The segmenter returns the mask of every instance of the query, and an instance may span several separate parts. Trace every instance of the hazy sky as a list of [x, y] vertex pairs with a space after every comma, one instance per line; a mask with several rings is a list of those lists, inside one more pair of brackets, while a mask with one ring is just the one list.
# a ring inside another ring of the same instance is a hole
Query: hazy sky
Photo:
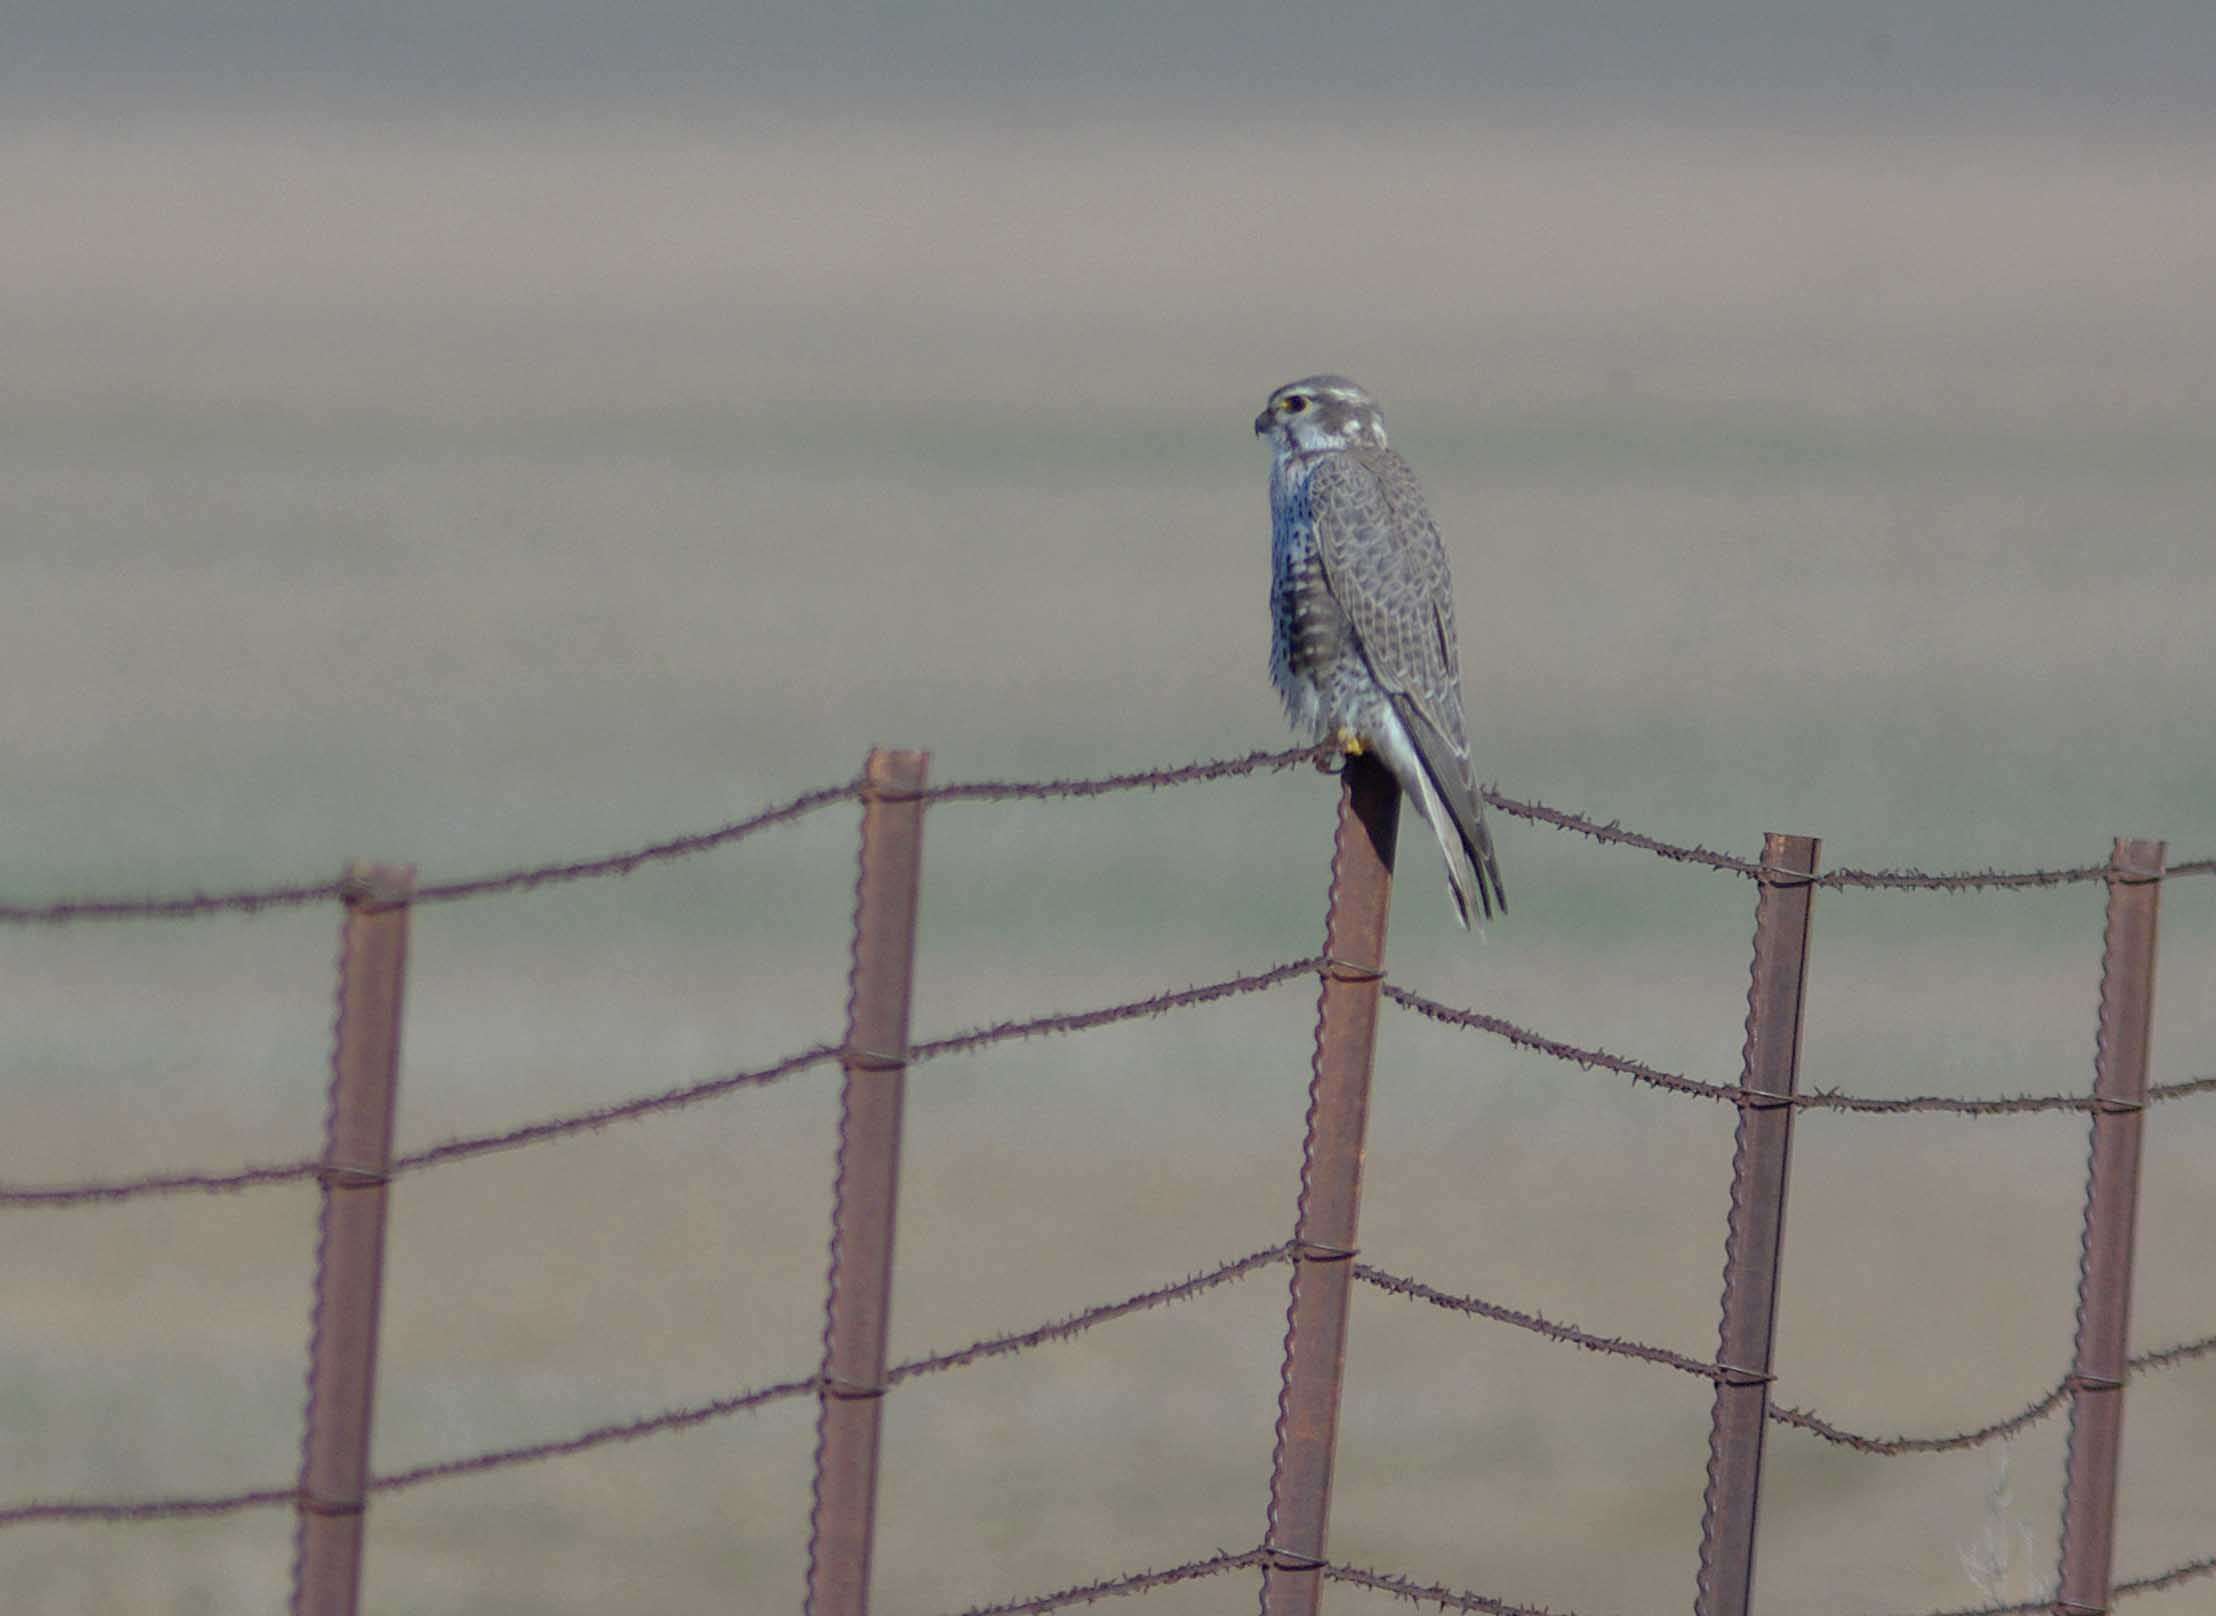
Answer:
[[682, 88], [705, 94], [888, 96], [1252, 98], [1309, 92], [1391, 92], [1432, 100], [1474, 94], [1562, 96], [1603, 103], [1720, 95], [1868, 95], [1946, 103], [1955, 96], [2020, 96], [2096, 109], [2187, 114], [2216, 98], [2216, 8], [2201, 0], [1949, 0], [1523, 0], [1503, 5], [1404, 0], [1348, 6], [1338, 0], [928, 0], [730, 4], [723, 0], [272, 0], [12, 0], [0, 55], [11, 96], [65, 97], [88, 90], [158, 89], [171, 94], [489, 92], [603, 99]]

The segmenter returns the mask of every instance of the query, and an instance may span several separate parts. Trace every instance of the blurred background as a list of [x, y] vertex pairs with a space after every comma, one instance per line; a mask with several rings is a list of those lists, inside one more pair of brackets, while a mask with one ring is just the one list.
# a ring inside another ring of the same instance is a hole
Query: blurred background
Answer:
[[[703, 830], [855, 771], [872, 743], [930, 748], [936, 779], [1114, 772], [1283, 744], [1266, 670], [1266, 461], [1247, 424], [1274, 385], [1321, 368], [1361, 378], [1424, 479], [1454, 561], [1478, 773], [1512, 794], [1744, 854], [1770, 829], [1823, 836], [1827, 866], [2093, 864], [2119, 834], [2216, 855], [2216, 754], [2207, 735], [2216, 512], [2216, 13], [2204, 5], [1600, 0], [1585, 4], [770, 5], [31, 0], [0, 40], [0, 730], [8, 763], [0, 890], [12, 902], [330, 879], [350, 856], [414, 861], [435, 881]], [[375, 1456], [386, 1471], [809, 1374], [815, 1368], [836, 1080], [821, 1072], [694, 1112], [402, 1179], [395, 1192]], [[1314, 996], [1295, 987], [1174, 1018], [922, 1067], [912, 1083], [893, 1353], [905, 1358], [1113, 1299], [1283, 1239], [1292, 1215]], [[843, 808], [687, 864], [418, 915], [401, 1099], [402, 1148], [761, 1063], [839, 1031], [856, 824]], [[1285, 1287], [1281, 1270], [1062, 1346], [905, 1386], [888, 1404], [877, 1607], [919, 1616], [1254, 1544], [1262, 1526]], [[1332, 1547], [1338, 1559], [1585, 1615], [1690, 1608], [1710, 1401], [1702, 1383], [1364, 1292], [1355, 1309]], [[1383, 1268], [1702, 1356], [1712, 1351], [1732, 1116], [1393, 1015], [1380, 1046], [1363, 1248]], [[0, 1500], [285, 1486], [296, 1464], [313, 1189], [0, 1217]], [[2085, 1123], [1809, 1115], [1798, 1133], [1776, 1395], [1865, 1432], [1938, 1434], [2013, 1414], [2061, 1378], [2070, 1353]], [[917, 1034], [1132, 997], [1310, 954], [1318, 944], [1335, 787], [1306, 771], [1081, 804], [950, 805], [929, 814]], [[0, 1179], [34, 1183], [305, 1156], [320, 1138], [336, 914], [0, 932]], [[369, 1517], [368, 1608], [406, 1613], [796, 1608], [814, 1411], [798, 1402], [641, 1443], [379, 1498]], [[1457, 932], [1428, 841], [1406, 837], [1391, 956], [1404, 986], [1713, 1081], [1737, 1074], [1753, 894], [1743, 883], [1508, 821], [1497, 830], [1513, 911], [1481, 942]], [[2090, 1081], [2102, 895], [2087, 887], [1992, 895], [1822, 894], [1802, 1083], [1881, 1094], [2070, 1091]], [[2037, 1597], [2054, 1563], [2063, 1427], [2050, 1419], [2006, 1452], [1879, 1460], [1772, 1431], [1759, 1572], [1768, 1607], [1847, 1616]], [[0, 1534], [11, 1611], [229, 1613], [282, 1601], [291, 1518], [269, 1511], [185, 1525], [19, 1527]], [[2215, 1552], [2216, 1361], [2133, 1386], [2117, 1565], [2127, 1578]], [[2133, 1341], [2144, 1350], [2215, 1331], [2216, 1109], [2189, 1101], [2151, 1115]], [[2216, 881], [2166, 891], [2154, 1078], [2216, 1071]], [[1151, 1612], [1251, 1609], [1244, 1577], [1151, 1595]], [[2205, 1609], [2207, 1582], [2132, 1601], [2143, 1616]]]

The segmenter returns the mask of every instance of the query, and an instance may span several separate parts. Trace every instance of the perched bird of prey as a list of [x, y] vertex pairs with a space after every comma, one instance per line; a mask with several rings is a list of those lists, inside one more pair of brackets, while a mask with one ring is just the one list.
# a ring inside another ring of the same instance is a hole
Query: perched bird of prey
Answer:
[[1485, 917], [1506, 906], [1492, 841], [1484, 823], [1465, 731], [1451, 584], [1444, 548], [1410, 466], [1388, 445], [1381, 410], [1370, 394], [1344, 376], [1324, 374], [1289, 383], [1273, 392], [1253, 427], [1271, 446], [1273, 678], [1296, 728], [1351, 755], [1375, 753], [1428, 821], [1444, 853], [1458, 917], [1466, 928], [1475, 908]]

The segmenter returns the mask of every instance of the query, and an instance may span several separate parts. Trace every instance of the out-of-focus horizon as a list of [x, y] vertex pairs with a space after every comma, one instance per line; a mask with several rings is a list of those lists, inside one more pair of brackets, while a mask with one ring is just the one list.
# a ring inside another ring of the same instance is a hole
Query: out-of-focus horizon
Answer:
[[[2216, 760], [2206, 720], [2216, 521], [2216, 11], [2190, 4], [974, 7], [78, 4], [12, 17], [0, 84], [0, 746], [10, 761], [0, 888], [13, 901], [329, 878], [348, 856], [415, 860], [433, 880], [699, 830], [853, 772], [873, 742], [932, 748], [937, 779], [1105, 772], [1281, 744], [1266, 668], [1264, 459], [1246, 425], [1273, 385], [1324, 368], [1361, 378], [1425, 481], [1454, 563], [1478, 775], [1516, 794], [1747, 853], [1766, 828], [1824, 836], [1827, 865], [2082, 865], [2126, 833], [2216, 855]], [[834, 1089], [804, 1080], [673, 1119], [406, 1178], [397, 1189], [376, 1457], [385, 1470], [718, 1396], [813, 1369]], [[1168, 1022], [927, 1067], [913, 1084], [895, 1355], [1028, 1325], [1282, 1239], [1291, 1206], [1311, 1007], [1292, 989]], [[419, 915], [400, 1110], [403, 1148], [753, 1064], [837, 1032], [851, 889], [852, 817], [833, 813], [692, 865]], [[1276, 1277], [1016, 1361], [903, 1388], [890, 1405], [880, 1609], [914, 1616], [1251, 1543], [1259, 1533], [1283, 1295]], [[1365, 1295], [1356, 1308], [1334, 1553], [1587, 1616], [1690, 1603], [1706, 1388]], [[1731, 1117], [1388, 1018], [1365, 1204], [1365, 1256], [1442, 1285], [1703, 1355], [1712, 1343]], [[0, 1498], [282, 1485], [294, 1462], [312, 1196], [289, 1190], [0, 1221], [15, 1297], [0, 1328]], [[1938, 1432], [2010, 1414], [2056, 1381], [2068, 1349], [2083, 1124], [1807, 1118], [1795, 1167], [1779, 1395], [1858, 1428]], [[299, 1157], [320, 1126], [333, 915], [0, 934], [0, 1178], [13, 1183]], [[1305, 774], [1087, 804], [933, 810], [927, 832], [918, 1033], [1153, 992], [1314, 950], [1333, 787]], [[380, 1497], [370, 1514], [370, 1603], [423, 1612], [793, 1605], [805, 1535], [808, 1417], [793, 1408], [541, 1467]], [[1481, 944], [1458, 933], [1425, 842], [1405, 835], [1390, 958], [1407, 986], [1704, 1078], [1736, 1073], [1752, 895], [1739, 885], [1510, 822], [1499, 831], [1513, 910]], [[2091, 1057], [2099, 894], [1822, 895], [1804, 1082], [1867, 1092], [1994, 1094], [2081, 1086]], [[1765, 1594], [1813, 1614], [1979, 1604], [1963, 1556], [1998, 1532], [2016, 1599], [2052, 1564], [2059, 1424], [2014, 1445], [2015, 1503], [1995, 1505], [1984, 1456], [1868, 1460], [1777, 1432], [1762, 1519]], [[0, 1532], [10, 1607], [103, 1612], [269, 1605], [290, 1528], [270, 1513], [202, 1524]], [[2120, 1568], [2134, 1575], [2210, 1551], [2208, 1363], [2133, 1385]], [[2134, 1344], [2207, 1335], [2216, 1120], [2177, 1104], [2152, 1129]], [[2216, 1070], [2216, 881], [2166, 892], [2155, 1077]], [[1149, 1599], [1172, 1616], [1249, 1600], [1221, 1582]], [[2135, 1601], [2136, 1616], [2195, 1610], [2206, 1583]]]
[[2063, 0], [1959, 0], [1941, 9], [1904, 0], [1657, 0], [1594, 0], [1472, 8], [1410, 0], [1353, 9], [1327, 0], [1186, 4], [1149, 0], [1108, 12], [1076, 0], [1045, 0], [1020, 7], [967, 0], [767, 3], [736, 9], [704, 0], [646, 0], [618, 9], [576, 0], [400, 0], [376, 9], [258, 0], [179, 6], [149, 0], [33, 0], [10, 23], [9, 93], [70, 100], [105, 89], [235, 103], [282, 92], [439, 100], [488, 95], [548, 106], [578, 100], [629, 102], [679, 92], [721, 102], [825, 96], [845, 115], [939, 99], [997, 116], [1008, 105], [1098, 95], [1159, 109], [1176, 104], [1371, 98], [1378, 113], [1427, 101], [1465, 110], [1476, 98], [1550, 98], [1606, 109], [1739, 96], [1787, 102], [2018, 97], [2053, 112], [2081, 107], [2136, 116], [2204, 110], [2216, 99], [2216, 18], [2193, 0], [2130, 0], [2096, 13]]
[[[2062, 136], [1567, 131], [1434, 123], [1379, 128], [1099, 125], [1008, 138], [961, 124], [489, 122], [459, 116], [307, 126], [190, 120], [160, 129], [23, 124], [0, 152], [21, 235], [0, 271], [11, 353], [0, 396], [16, 454], [7, 717], [29, 779], [0, 866], [17, 892], [106, 883], [145, 847], [197, 882], [329, 865], [335, 848], [386, 845], [445, 866], [626, 838], [646, 820], [697, 821], [851, 768], [858, 735], [930, 745], [971, 773], [1237, 751], [1280, 734], [1260, 677], [1261, 460], [1243, 425], [1269, 386], [1327, 364], [1362, 376], [1433, 490], [1456, 562], [1483, 772], [1582, 792], [1599, 756], [1572, 735], [1741, 724], [1793, 686], [1868, 715], [1790, 730], [1792, 768], [1733, 745], [1638, 809], [1671, 835], [1718, 835], [1717, 816], [1819, 829], [1859, 862], [2083, 863], [2090, 826], [2191, 833], [2211, 818], [2206, 750], [2176, 743], [2212, 605], [2205, 517], [2216, 272], [2207, 144]], [[233, 800], [279, 723], [370, 710], [406, 722], [357, 728], [316, 770]], [[1972, 735], [1988, 769], [2029, 785], [1971, 808], [1951, 792], [1859, 810], [1926, 753], [1958, 764]], [[210, 768], [174, 771], [160, 798], [94, 785], [130, 781], [183, 716]], [[235, 833], [148, 841], [145, 814]], [[580, 744], [602, 749], [591, 793], [573, 789]]]

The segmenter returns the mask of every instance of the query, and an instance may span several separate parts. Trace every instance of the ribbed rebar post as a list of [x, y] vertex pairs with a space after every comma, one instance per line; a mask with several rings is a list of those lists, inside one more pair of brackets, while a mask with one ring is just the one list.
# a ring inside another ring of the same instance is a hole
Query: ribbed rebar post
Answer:
[[1820, 843], [1816, 838], [1767, 834], [1761, 866], [1725, 1257], [1718, 1360], [1728, 1373], [1716, 1384], [1699, 1561], [1697, 1616], [1746, 1616], [1752, 1607], [1755, 1539], [1775, 1330], [1811, 914]]
[[1365, 755], [1345, 765], [1335, 844], [1305, 1142], [1261, 1588], [1262, 1616], [1312, 1616], [1319, 1609], [1357, 1232], [1361, 1176], [1400, 801], [1398, 786], [1384, 767]]
[[2068, 1380], [2070, 1410], [2057, 1611], [2087, 1616], [2111, 1609], [2115, 1512], [2128, 1358], [2129, 1315], [2151, 1027], [2160, 890], [2166, 863], [2165, 842], [2117, 839], [2110, 862], [2087, 1187], [2073, 1368]]
[[290, 1609], [294, 1616], [353, 1616], [359, 1606], [389, 1174], [397, 1088], [409, 914], [416, 881], [413, 867], [356, 863], [341, 883], [345, 903], [326, 1143], [320, 1170], [321, 1210], [309, 1356], [303, 1453], [296, 1499], [296, 1537]]
[[921, 751], [872, 751], [863, 777], [863, 819], [839, 1129], [806, 1600], [809, 1616], [863, 1616], [868, 1608], [882, 1402], [884, 1396], [900, 1146], [920, 875], [922, 802], [929, 756]]

